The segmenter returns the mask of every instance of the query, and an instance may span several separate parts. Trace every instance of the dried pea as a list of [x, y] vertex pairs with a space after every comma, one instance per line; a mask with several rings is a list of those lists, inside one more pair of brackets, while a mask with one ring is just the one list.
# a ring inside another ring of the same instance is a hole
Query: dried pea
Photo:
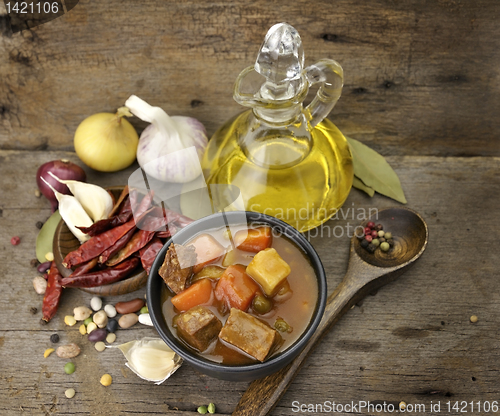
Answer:
[[77, 322], [74, 316], [68, 315], [66, 315], [64, 319], [65, 324], [69, 326], [74, 326], [76, 323]]
[[87, 334], [89, 334], [93, 331], [97, 329], [97, 325], [93, 322], [92, 322], [87, 325]]
[[47, 358], [51, 353], [55, 351], [55, 349], [53, 348], [49, 348], [45, 350], [44, 353], [44, 358]]
[[75, 372], [75, 364], [71, 362], [69, 362], [65, 364], [64, 369], [65, 373], [69, 375]]
[[215, 405], [214, 403], [210, 403], [208, 406], [208, 411], [210, 414], [214, 414], [216, 410]]
[[116, 334], [114, 333], [108, 333], [107, 337], [106, 338], [106, 342], [110, 343], [109, 344], [113, 343], [116, 339]]
[[106, 348], [105, 343], [101, 341], [97, 342], [96, 341], [95, 348], [96, 350], [100, 352], [104, 351]]
[[92, 322], [93, 322], [93, 318], [91, 317], [88, 318], [84, 320], [84, 325], [86, 326]]
[[54, 254], [51, 252], [49, 252], [45, 254], [45, 259], [48, 261], [52, 261], [50, 262], [54, 261]]
[[202, 414], [206, 414], [208, 410], [207, 407], [208, 406], [199, 406], [197, 410], [198, 412], [198, 413]]
[[87, 332], [87, 330], [85, 324], [81, 324], [79, 328], [79, 331], [81, 335], [85, 335]]
[[65, 390], [65, 396], [70, 399], [74, 397], [76, 393], [76, 391], [72, 388]]
[[100, 382], [101, 384], [106, 387], [111, 385], [112, 383], [112, 378], [109, 374], [105, 374], [101, 377]]
[[148, 309], [148, 307], [147, 306], [143, 306], [140, 310], [139, 312], [140, 314], [144, 314], [149, 312]]

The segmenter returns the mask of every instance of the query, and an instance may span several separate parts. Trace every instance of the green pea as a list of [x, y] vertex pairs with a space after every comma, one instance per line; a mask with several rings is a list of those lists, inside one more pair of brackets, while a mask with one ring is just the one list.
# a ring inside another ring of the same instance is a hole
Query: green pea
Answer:
[[208, 411], [210, 414], [214, 414], [216, 409], [214, 403], [210, 403], [208, 406]]
[[208, 410], [207, 407], [208, 406], [200, 406], [200, 408], [199, 406], [197, 410], [198, 412], [198, 413], [202, 414], [206, 414]]
[[90, 317], [84, 320], [85, 327], [86, 326], [90, 323], [93, 322], [93, 318], [91, 317]]
[[145, 306], [141, 308], [139, 312], [141, 314], [149, 313], [148, 312], [148, 308], [149, 307]]
[[75, 372], [75, 364], [71, 362], [67, 362], [64, 367], [64, 372], [65, 370], [66, 374], [71, 374]]
[[279, 317], [275, 322], [274, 326], [276, 330], [277, 330], [280, 332], [292, 332], [293, 328], [283, 319]]
[[262, 295], [256, 295], [253, 300], [252, 305], [253, 310], [257, 313], [260, 314], [264, 314], [268, 312], [272, 309], [273, 305], [272, 301], [264, 296]]

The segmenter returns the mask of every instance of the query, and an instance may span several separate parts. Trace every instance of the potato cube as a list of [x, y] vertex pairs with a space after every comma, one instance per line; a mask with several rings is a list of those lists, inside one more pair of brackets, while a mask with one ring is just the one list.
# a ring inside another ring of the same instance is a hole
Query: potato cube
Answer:
[[268, 296], [273, 296], [284, 282], [291, 271], [290, 267], [280, 256], [274, 248], [268, 248], [257, 253], [252, 261], [248, 266], [246, 270], [251, 277], [260, 284]]

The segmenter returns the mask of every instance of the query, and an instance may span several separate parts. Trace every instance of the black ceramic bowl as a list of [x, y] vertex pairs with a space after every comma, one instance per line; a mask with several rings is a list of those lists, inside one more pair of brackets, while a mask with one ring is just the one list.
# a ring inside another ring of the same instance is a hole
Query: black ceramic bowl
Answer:
[[154, 326], [167, 345], [187, 362], [200, 372], [219, 379], [234, 381], [249, 381], [264, 377], [277, 371], [284, 367], [298, 355], [319, 325], [325, 309], [327, 292], [326, 276], [320, 259], [313, 247], [302, 234], [289, 225], [273, 217], [263, 214], [251, 212], [227, 212], [214, 214], [200, 219], [187, 226], [177, 233], [175, 237], [175, 243], [184, 243], [196, 235], [211, 229], [223, 227], [228, 224], [241, 224], [245, 214], [248, 223], [270, 224], [275, 232], [281, 233], [303, 250], [308, 258], [315, 272], [318, 283], [318, 300], [311, 321], [305, 331], [297, 341], [285, 350], [260, 363], [236, 366], [226, 365], [210, 361], [190, 350], [172, 334], [163, 317], [162, 308], [161, 294], [164, 283], [158, 271], [164, 260], [166, 252], [173, 239], [169, 240], [158, 254], [154, 262], [149, 275], [147, 286], [147, 304]]

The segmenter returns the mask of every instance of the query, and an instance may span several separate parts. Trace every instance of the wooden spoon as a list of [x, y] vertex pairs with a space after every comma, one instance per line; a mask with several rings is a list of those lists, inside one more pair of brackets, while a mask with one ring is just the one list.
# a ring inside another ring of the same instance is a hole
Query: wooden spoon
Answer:
[[426, 247], [428, 239], [428, 231], [426, 223], [420, 215], [410, 209], [397, 207], [378, 211], [378, 216], [370, 219], [377, 224], [382, 224], [384, 230], [393, 233], [394, 247], [388, 252], [382, 252], [379, 248], [373, 254], [362, 248], [359, 241], [354, 235], [351, 240], [350, 253], [348, 269], [342, 281], [329, 297], [323, 318], [318, 328], [301, 353], [294, 361], [280, 371], [261, 379], [252, 382], [235, 409], [232, 416], [259, 416], [268, 415], [278, 403], [313, 348], [330, 327], [339, 320], [342, 315], [368, 294], [374, 292], [384, 285], [394, 280], [398, 277], [421, 256]]

